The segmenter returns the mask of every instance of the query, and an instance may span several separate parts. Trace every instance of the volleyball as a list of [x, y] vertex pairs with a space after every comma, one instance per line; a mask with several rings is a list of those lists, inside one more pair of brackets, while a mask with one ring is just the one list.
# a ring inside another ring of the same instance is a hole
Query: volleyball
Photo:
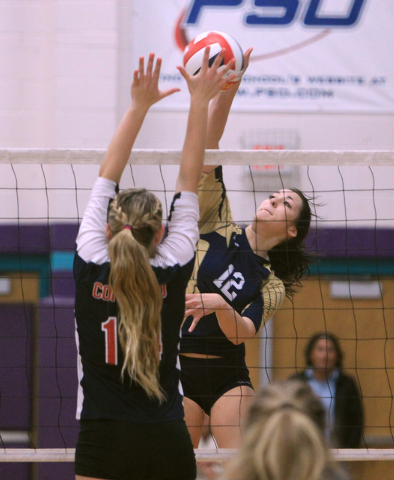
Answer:
[[221, 90], [231, 88], [232, 84], [240, 79], [243, 73], [244, 65], [244, 57], [242, 49], [236, 40], [226, 33], [215, 31], [208, 31], [198, 35], [185, 47], [183, 58], [184, 67], [189, 75], [194, 75], [198, 73], [201, 67], [204, 53], [206, 47], [210, 45], [210, 52], [209, 65], [211, 66], [215, 59], [222, 49], [226, 49], [222, 65], [227, 64], [231, 59], [235, 58], [235, 68], [228, 71], [225, 76], [225, 78], [237, 73], [237, 77], [225, 84]]

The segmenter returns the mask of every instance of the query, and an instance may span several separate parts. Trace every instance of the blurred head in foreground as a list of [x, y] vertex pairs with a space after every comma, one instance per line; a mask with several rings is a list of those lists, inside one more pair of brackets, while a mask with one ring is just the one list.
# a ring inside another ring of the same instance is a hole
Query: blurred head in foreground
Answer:
[[298, 380], [288, 380], [270, 384], [262, 389], [250, 410], [245, 429], [242, 446], [237, 457], [228, 465], [225, 476], [226, 480], [298, 480], [323, 480], [328, 468], [333, 470], [333, 464], [324, 437], [325, 410], [321, 402], [306, 383]]

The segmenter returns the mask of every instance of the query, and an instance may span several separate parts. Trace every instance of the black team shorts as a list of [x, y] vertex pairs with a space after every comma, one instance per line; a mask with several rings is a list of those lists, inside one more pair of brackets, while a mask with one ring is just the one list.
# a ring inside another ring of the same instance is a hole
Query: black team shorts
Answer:
[[196, 462], [193, 448], [189, 433], [183, 420], [146, 424], [118, 421], [104, 420], [81, 420], [79, 436], [76, 449], [75, 466], [76, 475], [106, 479], [117, 480], [196, 480]]

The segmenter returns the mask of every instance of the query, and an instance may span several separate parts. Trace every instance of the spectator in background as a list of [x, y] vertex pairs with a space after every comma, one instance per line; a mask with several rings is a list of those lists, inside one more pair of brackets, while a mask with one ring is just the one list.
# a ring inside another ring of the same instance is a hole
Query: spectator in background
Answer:
[[320, 400], [312, 391], [306, 382], [293, 380], [275, 382], [263, 388], [256, 397], [247, 417], [242, 445], [238, 454], [225, 468], [224, 480], [339, 480], [344, 478], [338, 466], [330, 457], [330, 453], [324, 438], [325, 418], [325, 410]]
[[363, 409], [359, 391], [353, 378], [342, 372], [342, 366], [343, 354], [337, 337], [333, 333], [324, 332], [313, 335], [306, 346], [305, 353], [307, 368], [302, 373], [296, 374], [292, 378], [301, 379], [308, 382], [313, 391], [320, 397], [326, 410], [326, 437], [332, 447], [339, 448], [357, 448], [360, 444], [363, 428]]

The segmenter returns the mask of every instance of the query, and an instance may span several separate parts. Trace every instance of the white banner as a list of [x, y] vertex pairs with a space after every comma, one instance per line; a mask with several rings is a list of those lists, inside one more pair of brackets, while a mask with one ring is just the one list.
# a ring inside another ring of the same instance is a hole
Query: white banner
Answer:
[[234, 110], [245, 111], [394, 113], [394, 15], [393, 0], [148, 0], [134, 0], [132, 33], [133, 49], [133, 65], [137, 65], [139, 56], [153, 52], [163, 58], [161, 85], [163, 89], [180, 87], [182, 91], [164, 100], [155, 108], [182, 110], [188, 108], [189, 100], [186, 84], [175, 67], [182, 63], [183, 51], [186, 44], [199, 33], [210, 30], [224, 31], [234, 37], [245, 51], [249, 47], [254, 47], [250, 66], [245, 75], [234, 104]]

